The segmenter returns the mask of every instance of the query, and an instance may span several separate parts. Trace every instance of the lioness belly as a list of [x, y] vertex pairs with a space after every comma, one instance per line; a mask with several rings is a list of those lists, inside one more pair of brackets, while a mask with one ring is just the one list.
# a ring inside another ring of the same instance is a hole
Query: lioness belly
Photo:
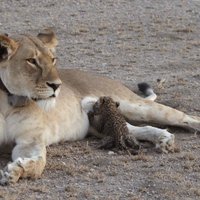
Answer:
[[69, 117], [62, 118], [64, 119], [56, 124], [52, 124], [48, 127], [49, 129], [48, 134], [45, 135], [45, 141], [46, 145], [50, 145], [54, 143], [57, 143], [63, 141], [72, 141], [79, 140], [83, 139], [86, 135], [88, 131], [89, 125], [88, 117], [87, 117], [86, 113], [76, 113], [76, 110], [71, 118]]
[[70, 95], [70, 91], [66, 91], [65, 88], [62, 88], [61, 93], [58, 98], [56, 103], [56, 107], [52, 110], [46, 113], [48, 128], [49, 130], [47, 135], [45, 135], [46, 144], [48, 145], [62, 141], [70, 141], [83, 139], [86, 135], [88, 131], [89, 126], [89, 122], [87, 114], [83, 111], [81, 107], [79, 98], [77, 98], [72, 92]]
[[89, 124], [88, 118], [86, 113], [82, 109], [80, 105], [80, 99], [76, 97], [72, 91], [63, 88], [61, 93], [57, 100], [55, 107], [51, 110], [47, 111], [39, 106], [35, 103], [30, 104], [30, 105], [23, 108], [16, 108], [10, 110], [6, 117], [0, 114], [0, 121], [1, 125], [0, 130], [0, 144], [13, 142], [17, 142], [21, 141], [21, 138], [25, 138], [29, 141], [33, 141], [33, 143], [36, 139], [39, 143], [43, 143], [49, 145], [62, 141], [79, 140], [84, 138], [88, 132]]

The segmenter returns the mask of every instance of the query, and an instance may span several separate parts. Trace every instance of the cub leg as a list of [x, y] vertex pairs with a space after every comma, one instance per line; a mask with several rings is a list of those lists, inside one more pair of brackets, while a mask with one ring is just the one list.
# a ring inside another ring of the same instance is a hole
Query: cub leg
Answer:
[[31, 143], [25, 143], [21, 142], [23, 143], [18, 143], [13, 150], [12, 154], [12, 158], [13, 162], [7, 164], [7, 165], [3, 171], [1, 169], [1, 172], [0, 185], [4, 185], [12, 183], [16, 183], [20, 177], [26, 178], [25, 177], [35, 178], [39, 178], [41, 175], [44, 169], [46, 162], [46, 149], [45, 145], [41, 144]]
[[182, 112], [167, 106], [154, 102], [147, 100], [142, 99], [140, 100], [134, 100], [133, 98], [133, 101], [120, 101], [119, 100], [120, 104], [119, 108], [122, 114], [123, 115], [127, 118], [132, 121], [147, 122], [151, 122], [163, 125], [179, 126], [180, 127], [187, 128], [200, 131], [200, 117], [188, 115]]
[[101, 140], [101, 145], [97, 148], [102, 149], [110, 149], [115, 147], [115, 142], [113, 137], [111, 136], [106, 136], [102, 139]]
[[167, 131], [166, 129], [154, 128], [156, 127], [148, 126], [140, 127], [134, 126], [128, 123], [127, 122], [127, 126], [130, 134], [131, 134], [138, 140], [142, 140], [152, 142], [154, 145], [155, 143], [156, 148], [160, 149], [161, 151], [165, 153], [172, 152], [174, 151], [174, 142], [175, 136]]

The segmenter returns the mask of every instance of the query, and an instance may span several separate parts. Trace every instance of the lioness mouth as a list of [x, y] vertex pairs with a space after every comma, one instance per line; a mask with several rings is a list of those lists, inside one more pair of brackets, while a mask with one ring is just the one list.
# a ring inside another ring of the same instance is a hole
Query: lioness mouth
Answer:
[[55, 95], [55, 94], [52, 95], [46, 98], [30, 98], [34, 101], [46, 100], [57, 97]]

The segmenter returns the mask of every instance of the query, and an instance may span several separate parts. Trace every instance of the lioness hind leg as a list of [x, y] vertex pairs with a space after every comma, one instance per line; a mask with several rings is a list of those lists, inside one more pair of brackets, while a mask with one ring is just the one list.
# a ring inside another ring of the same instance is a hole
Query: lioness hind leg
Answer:
[[35, 178], [39, 178], [41, 175], [44, 169], [46, 162], [46, 150], [45, 145], [27, 144], [17, 144], [15, 148], [13, 149], [12, 156], [13, 162], [9, 163], [1, 173], [0, 185], [4, 185], [17, 182], [20, 177], [26, 178], [25, 177]]
[[134, 100], [133, 98], [133, 101], [119, 101], [120, 103], [119, 109], [122, 114], [123, 115], [127, 118], [132, 121], [156, 123], [156, 124], [165, 125], [177, 126], [185, 128], [187, 128], [200, 131], [200, 117], [188, 115], [182, 112], [167, 106], [154, 102], [148, 100], [140, 99]]
[[128, 123], [127, 122], [127, 126], [130, 134], [134, 136], [136, 139], [140, 141], [140, 140], [152, 142], [154, 145], [155, 143], [156, 148], [160, 149], [162, 152], [166, 153], [170, 152], [174, 152], [174, 142], [175, 136], [167, 131], [166, 129], [154, 128], [156, 127], [148, 126], [140, 127], [134, 126]]

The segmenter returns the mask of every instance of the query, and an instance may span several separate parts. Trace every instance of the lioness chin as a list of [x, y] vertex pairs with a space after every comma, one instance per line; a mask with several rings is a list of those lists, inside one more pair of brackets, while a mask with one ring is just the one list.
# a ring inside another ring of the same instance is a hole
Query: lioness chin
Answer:
[[[29, 177], [36, 178], [41, 176], [46, 163], [46, 146], [60, 141], [73, 140], [79, 140], [85, 137], [89, 128], [89, 123], [87, 114], [100, 96], [110, 96], [116, 101], [120, 103], [119, 109], [122, 115], [130, 121], [147, 122], [153, 122], [158, 124], [178, 126], [188, 128], [200, 129], [200, 118], [187, 115], [182, 112], [176, 110], [157, 103], [153, 102], [151, 98], [145, 99], [138, 96], [119, 82], [108, 78], [99, 76], [86, 72], [71, 69], [59, 70], [60, 76], [56, 67], [56, 59], [54, 55], [54, 50], [57, 44], [57, 39], [52, 31], [47, 30], [37, 35], [37, 37], [28, 35], [20, 36], [16, 39], [4, 35], [0, 35], [0, 77], [1, 81], [0, 94], [0, 144], [15, 142], [16, 144], [12, 152], [12, 162], [7, 165], [1, 172], [0, 184], [16, 183], [20, 177]], [[139, 140], [145, 140], [153, 142], [159, 148], [166, 152], [172, 148], [174, 144], [174, 135], [165, 130], [149, 126], [137, 127], [127, 123], [128, 131], [132, 134]], [[16, 107], [9, 103], [9, 95], [22, 96], [29, 99], [27, 105]]]

